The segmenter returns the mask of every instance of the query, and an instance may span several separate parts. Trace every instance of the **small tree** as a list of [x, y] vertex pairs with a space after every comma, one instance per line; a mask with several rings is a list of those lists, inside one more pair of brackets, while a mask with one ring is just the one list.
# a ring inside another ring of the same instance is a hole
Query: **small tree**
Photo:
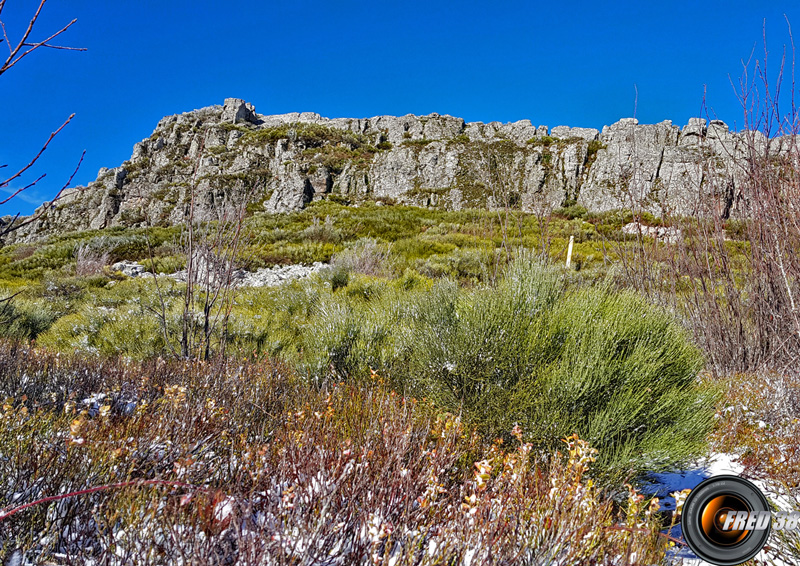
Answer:
[[[210, 209], [198, 215], [198, 202], [199, 172], [205, 148], [205, 136], [200, 142], [188, 195], [188, 201], [178, 246], [186, 265], [179, 320], [176, 325], [172, 320], [169, 301], [154, 268], [152, 274], [158, 305], [150, 310], [158, 318], [165, 344], [176, 358], [209, 360], [214, 355], [224, 355], [228, 339], [228, 322], [231, 311], [237, 263], [242, 241], [245, 214], [249, 199], [258, 192], [253, 186], [245, 186], [246, 180], [237, 179], [221, 200], [215, 199]], [[149, 246], [151, 265], [155, 266], [155, 257], [151, 246]]]

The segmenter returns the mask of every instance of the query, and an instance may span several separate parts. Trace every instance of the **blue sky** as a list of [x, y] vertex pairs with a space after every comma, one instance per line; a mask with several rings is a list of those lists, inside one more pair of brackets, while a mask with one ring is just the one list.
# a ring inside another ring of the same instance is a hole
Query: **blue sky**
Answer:
[[[23, 166], [71, 112], [76, 119], [57, 137], [27, 181], [46, 171], [47, 178], [0, 210], [0, 214], [30, 213], [36, 204], [51, 197], [69, 177], [83, 149], [87, 154], [73, 185], [93, 181], [100, 166], [115, 167], [130, 157], [133, 144], [150, 135], [160, 117], [222, 102], [225, 97], [245, 98], [262, 114], [311, 110], [330, 117], [441, 113], [481, 122], [529, 119], [535, 124], [598, 127], [635, 114], [642, 124], [670, 119], [679, 125], [700, 114], [705, 90], [711, 113], [731, 124], [741, 124], [743, 114], [731, 87], [752, 52], [763, 56], [762, 29], [765, 20], [772, 63], [777, 64], [783, 45], [790, 41], [784, 16], [800, 27], [800, 3], [765, 0], [713, 2], [481, 1], [440, 2], [436, 0], [395, 2], [247, 1], [239, 2], [123, 0], [49, 0], [34, 36], [41, 39], [73, 18], [79, 19], [62, 41], [89, 49], [85, 52], [39, 51], [0, 77], [0, 164], [10, 164], [3, 172]], [[1, 16], [14, 40], [37, 3], [32, 0], [8, 0]]]

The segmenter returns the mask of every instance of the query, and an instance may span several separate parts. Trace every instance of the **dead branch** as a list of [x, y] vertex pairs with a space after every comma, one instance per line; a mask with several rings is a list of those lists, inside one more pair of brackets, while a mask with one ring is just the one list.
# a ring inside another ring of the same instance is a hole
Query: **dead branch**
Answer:
[[[19, 213], [15, 216], [14, 220], [4, 227], [0, 227], [0, 237], [34, 222], [43, 217], [57, 201], [61, 200], [65, 196], [64, 192], [70, 185], [80, 167], [85, 156], [85, 150], [84, 150], [75, 168], [67, 181], [61, 188], [53, 199], [49, 201], [48, 206], [39, 208], [39, 211], [19, 224], [14, 223], [19, 216]], [[43, 178], [44, 174], [29, 186], [31, 186]], [[15, 195], [25, 189], [23, 188], [15, 193]], [[86, 190], [85, 186], [82, 190]]]
[[[68, 118], [58, 129], [51, 133], [49, 137], [34, 158], [25, 166], [13, 175], [0, 183], [0, 188], [6, 187], [14, 180], [18, 178], [26, 171], [34, 165], [46, 150], [51, 142], [61, 131], [74, 118], [75, 114], [73, 113]], [[5, 204], [28, 187], [16, 191], [10, 196], [1, 201], [0, 200], [0, 205]], [[31, 186], [36, 183], [36, 181], [30, 185]]]
[[[14, 45], [9, 38], [6, 30], [5, 23], [0, 20], [0, 24], [3, 34], [3, 39], [7, 45], [9, 50], [9, 55], [0, 67], [0, 75], [12, 68], [21, 60], [25, 57], [38, 49], [43, 47], [53, 49], [79, 51], [86, 51], [86, 48], [80, 48], [55, 45], [50, 42], [68, 30], [78, 19], [74, 19], [66, 25], [42, 41], [34, 42], [30, 42], [29, 38], [45, 4], [47, 0], [40, 0], [39, 6], [29, 22], [28, 26], [19, 42]], [[0, 3], [0, 15], [5, 4], [5, 0]]]

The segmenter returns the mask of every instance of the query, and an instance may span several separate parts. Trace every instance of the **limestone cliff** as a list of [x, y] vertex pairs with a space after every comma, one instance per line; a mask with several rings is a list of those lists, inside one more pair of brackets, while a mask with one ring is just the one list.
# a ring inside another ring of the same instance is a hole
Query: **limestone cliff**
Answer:
[[118, 225], [172, 224], [185, 220], [193, 193], [198, 218], [213, 218], [225, 206], [246, 200], [250, 209], [274, 213], [297, 210], [314, 200], [330, 197], [355, 203], [364, 199], [448, 208], [513, 206], [532, 211], [578, 203], [591, 210], [640, 207], [660, 215], [666, 211], [691, 215], [699, 193], [713, 191], [723, 215], [735, 210], [739, 175], [735, 166], [743, 146], [743, 135], [731, 133], [723, 122], [693, 119], [681, 129], [667, 121], [653, 125], [641, 125], [629, 117], [603, 129], [535, 126], [527, 120], [511, 123], [471, 123], [446, 115], [328, 119], [311, 112], [266, 116], [257, 114], [253, 106], [239, 99], [227, 99], [224, 104], [163, 118], [149, 138], [135, 144], [130, 160], [113, 169], [101, 169], [95, 182], [68, 191], [43, 217], [18, 232], [14, 238], [30, 240], [55, 231], [102, 228]]

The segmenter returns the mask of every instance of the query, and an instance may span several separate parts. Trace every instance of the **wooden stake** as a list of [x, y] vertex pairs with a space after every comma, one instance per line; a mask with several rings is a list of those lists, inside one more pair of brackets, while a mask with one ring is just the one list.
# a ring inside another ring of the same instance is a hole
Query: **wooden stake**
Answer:
[[567, 253], [566, 266], [568, 268], [570, 267], [574, 241], [574, 236], [570, 236]]

